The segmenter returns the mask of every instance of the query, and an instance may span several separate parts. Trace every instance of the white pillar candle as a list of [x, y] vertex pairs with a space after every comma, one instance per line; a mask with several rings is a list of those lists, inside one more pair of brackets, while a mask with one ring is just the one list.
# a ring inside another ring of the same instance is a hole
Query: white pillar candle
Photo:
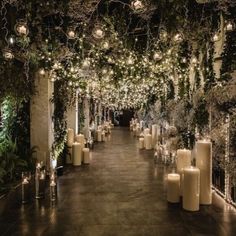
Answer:
[[102, 130], [98, 129], [97, 132], [97, 141], [100, 142], [102, 141]]
[[196, 143], [196, 165], [200, 170], [201, 174], [200, 181], [200, 204], [211, 204], [212, 202], [212, 192], [211, 188], [212, 184], [212, 143], [209, 141], [201, 140], [197, 142]]
[[130, 131], [134, 130], [133, 129], [133, 124], [131, 122], [130, 127]]
[[186, 149], [178, 149], [177, 152], [177, 157], [176, 161], [177, 173], [179, 173], [181, 177], [180, 184], [180, 194], [182, 197], [183, 191], [183, 169], [191, 166], [191, 151]]
[[102, 131], [102, 141], [105, 141], [105, 131]]
[[86, 147], [85, 146], [85, 138], [83, 134], [79, 134], [77, 135], [76, 136], [75, 141], [80, 143], [82, 148]]
[[73, 161], [73, 165], [75, 166], [79, 166], [81, 165], [82, 157], [82, 149], [81, 144], [76, 142], [77, 143], [73, 143], [72, 149]]
[[184, 169], [183, 191], [183, 207], [185, 210], [192, 211], [198, 211], [199, 209], [199, 203], [200, 183], [200, 171], [198, 168], [194, 167], [191, 166]]
[[146, 147], [147, 134], [150, 134], [150, 129], [147, 128], [143, 130], [145, 131], [143, 132], [144, 136], [144, 143], [146, 149]]
[[151, 134], [147, 134], [146, 137], [145, 144], [145, 148], [148, 150], [152, 149], [152, 138]]
[[83, 148], [83, 160], [84, 164], [90, 164], [90, 157], [89, 148]]
[[111, 134], [111, 125], [109, 125], [108, 128], [108, 134]]
[[67, 145], [68, 147], [72, 147], [72, 146], [74, 142], [74, 130], [70, 128], [67, 130]]
[[139, 138], [139, 149], [144, 149], [144, 138]]
[[139, 122], [138, 124], [137, 122], [136, 129], [136, 136], [138, 136], [139, 137], [141, 129], [140, 128]]
[[176, 173], [172, 173], [167, 175], [167, 201], [172, 203], [176, 203], [179, 202], [180, 194], [180, 175]]
[[157, 140], [157, 125], [155, 124], [153, 125], [152, 126], [152, 142], [153, 148], [156, 144]]
[[151, 129], [148, 128], [144, 129], [144, 135], [150, 134], [150, 130]]

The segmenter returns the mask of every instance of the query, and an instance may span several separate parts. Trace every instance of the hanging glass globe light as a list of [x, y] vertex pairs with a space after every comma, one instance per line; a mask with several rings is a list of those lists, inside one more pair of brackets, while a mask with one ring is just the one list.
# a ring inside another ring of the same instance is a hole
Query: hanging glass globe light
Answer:
[[132, 56], [131, 58], [130, 56], [127, 60], [127, 64], [129, 65], [133, 65], [134, 63]]
[[181, 34], [179, 33], [175, 34], [175, 35], [173, 39], [175, 42], [179, 43], [183, 41], [183, 38]]
[[157, 61], [161, 60], [163, 56], [161, 51], [158, 51], [154, 53], [153, 58], [156, 62]]
[[73, 28], [69, 28], [67, 31], [67, 37], [70, 39], [75, 39], [76, 37], [76, 33]]
[[90, 66], [90, 62], [88, 58], [86, 59], [82, 62], [82, 68], [84, 69], [88, 69]]
[[15, 27], [15, 31], [17, 35], [22, 36], [27, 36], [29, 32], [29, 30], [27, 24], [24, 20], [20, 20], [20, 21], [16, 23]]
[[14, 55], [11, 49], [7, 48], [5, 48], [5, 50], [4, 48], [2, 52], [3, 54], [4, 59], [5, 57], [5, 60], [12, 60], [14, 57]]
[[218, 33], [215, 33], [212, 38], [212, 41], [215, 42], [219, 41], [220, 39], [220, 37]]
[[104, 75], [107, 74], [107, 69], [105, 67], [102, 71], [103, 76]]
[[226, 28], [226, 31], [230, 32], [228, 31], [233, 31], [234, 26], [233, 26], [232, 22], [228, 22], [226, 25], [225, 30]]
[[106, 50], [109, 49], [109, 42], [105, 41], [104, 43], [103, 41], [102, 48]]
[[161, 41], [165, 42], [167, 40], [168, 36], [168, 35], [165, 29], [161, 29], [159, 33], [159, 37]]
[[131, 6], [134, 11], [139, 12], [143, 10], [144, 10], [145, 6], [145, 4], [140, 0], [134, 0], [131, 2]]
[[101, 26], [97, 25], [98, 26], [95, 26], [92, 32], [93, 37], [97, 39], [101, 39], [104, 38], [105, 34], [105, 33]]

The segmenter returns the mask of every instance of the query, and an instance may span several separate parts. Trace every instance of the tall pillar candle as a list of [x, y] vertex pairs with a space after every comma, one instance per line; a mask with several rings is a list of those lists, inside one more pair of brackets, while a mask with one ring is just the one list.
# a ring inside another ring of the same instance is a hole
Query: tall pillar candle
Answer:
[[102, 130], [98, 129], [100, 130], [97, 130], [97, 140], [98, 142], [102, 142]]
[[172, 203], [176, 203], [179, 202], [180, 195], [179, 190], [180, 192], [180, 175], [176, 173], [172, 173], [167, 175], [167, 201]]
[[148, 150], [152, 149], [152, 138], [151, 134], [147, 134], [146, 137], [145, 144], [145, 148]]
[[144, 149], [144, 138], [139, 138], [139, 149]]
[[76, 166], [80, 166], [82, 161], [82, 148], [81, 144], [76, 142], [77, 143], [73, 143], [72, 149], [73, 159], [73, 165]]
[[184, 169], [183, 191], [183, 207], [185, 210], [192, 211], [198, 211], [199, 209], [199, 203], [200, 183], [200, 171], [198, 168], [194, 167], [191, 166]]
[[90, 162], [90, 157], [89, 148], [83, 148], [83, 156], [84, 156], [83, 160], [84, 164], [89, 164]]
[[151, 131], [152, 135], [152, 143], [153, 147], [155, 147], [157, 140], [157, 125], [155, 124], [153, 125], [152, 126], [152, 133]]
[[85, 138], [83, 134], [79, 134], [77, 135], [76, 136], [76, 140], [75, 141], [81, 144], [82, 150], [85, 146]]
[[179, 173], [181, 177], [180, 182], [180, 195], [184, 194], [183, 193], [183, 169], [191, 166], [191, 151], [186, 149], [178, 149], [177, 152], [177, 157], [176, 161], [177, 173]]
[[72, 147], [72, 146], [74, 142], [74, 130], [69, 128], [67, 131], [67, 145], [68, 147]]
[[201, 174], [200, 181], [200, 204], [205, 204], [207, 205], [212, 203], [212, 192], [211, 188], [212, 182], [212, 144], [210, 141], [200, 140], [196, 143], [196, 165], [200, 170]]
[[146, 149], [146, 146], [147, 134], [150, 134], [150, 130], [151, 129], [148, 128], [144, 129], [144, 133], [143, 131], [144, 135], [144, 143]]
[[144, 135], [150, 134], [150, 130], [151, 129], [148, 128], [144, 129]]

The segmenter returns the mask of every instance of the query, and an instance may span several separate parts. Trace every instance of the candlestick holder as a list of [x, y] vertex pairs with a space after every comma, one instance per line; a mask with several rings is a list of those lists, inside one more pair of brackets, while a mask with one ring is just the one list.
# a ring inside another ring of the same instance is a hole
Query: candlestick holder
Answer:
[[57, 185], [55, 181], [53, 179], [50, 183], [50, 200], [53, 202], [55, 202], [57, 198]]
[[29, 202], [30, 200], [30, 185], [31, 173], [29, 172], [22, 172], [22, 181], [21, 194], [22, 204], [25, 204]]
[[35, 181], [35, 197], [36, 199], [40, 199], [44, 197], [45, 191], [45, 186], [46, 174], [44, 169], [42, 169], [43, 167], [42, 168], [42, 163], [38, 163], [36, 166]]
[[55, 170], [53, 170], [50, 176], [50, 200], [53, 202], [55, 202], [57, 198], [57, 177], [56, 172], [53, 171]]

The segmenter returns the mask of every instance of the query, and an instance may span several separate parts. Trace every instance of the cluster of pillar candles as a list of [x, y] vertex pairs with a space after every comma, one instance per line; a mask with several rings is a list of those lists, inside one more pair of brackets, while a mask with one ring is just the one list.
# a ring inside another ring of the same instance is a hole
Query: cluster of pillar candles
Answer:
[[91, 132], [89, 132], [89, 136], [88, 140], [86, 140], [84, 134], [79, 134], [75, 135], [75, 133], [73, 129], [69, 128], [67, 132], [67, 144], [69, 156], [68, 154], [66, 160], [67, 164], [72, 164], [75, 166], [81, 166], [83, 162], [83, 164], [89, 164], [90, 162], [90, 152], [89, 145], [87, 144], [92, 143], [89, 141], [95, 139], [95, 141], [100, 142], [105, 141], [105, 138], [106, 134], [111, 134], [111, 129], [114, 125], [110, 123], [112, 122], [106, 122], [102, 125], [99, 125], [95, 133], [95, 137], [92, 137]]
[[[176, 163], [176, 173], [169, 173], [167, 176], [167, 201], [171, 203], [179, 203], [182, 196], [182, 204], [184, 209], [190, 211], [198, 211], [200, 205], [208, 205], [212, 203], [212, 144], [210, 140], [198, 140], [195, 145], [195, 150], [193, 151], [186, 149], [178, 149], [176, 153], [175, 163]], [[144, 128], [142, 121], [138, 122], [132, 119], [130, 123], [130, 130], [135, 133], [133, 134], [139, 138], [139, 148], [148, 150], [154, 148], [158, 149], [157, 140], [160, 133], [157, 129], [158, 125], [152, 125], [150, 133], [150, 128]], [[194, 167], [192, 164], [192, 157], [194, 153], [196, 163]]]
[[[35, 198], [37, 199], [41, 199], [45, 197], [46, 181], [46, 174], [45, 169], [42, 163], [41, 162], [36, 164], [35, 179]], [[22, 187], [21, 189], [22, 203], [25, 204], [31, 201], [31, 186], [30, 184], [32, 179], [31, 177], [31, 173], [29, 172], [23, 172], [22, 175]], [[50, 199], [52, 202], [56, 201], [57, 195], [57, 185], [56, 172], [52, 171], [50, 176], [50, 180], [49, 184], [50, 188]]]

